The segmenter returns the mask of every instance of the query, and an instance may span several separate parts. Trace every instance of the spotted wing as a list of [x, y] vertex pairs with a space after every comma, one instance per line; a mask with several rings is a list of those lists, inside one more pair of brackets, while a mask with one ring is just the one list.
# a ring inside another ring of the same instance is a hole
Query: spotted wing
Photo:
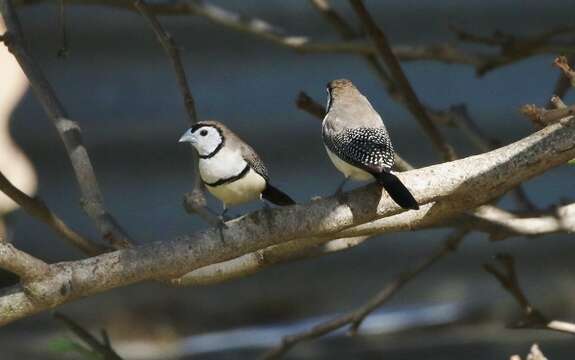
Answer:
[[341, 159], [350, 164], [371, 173], [380, 173], [386, 169], [390, 169], [394, 163], [394, 151], [386, 129], [376, 128], [353, 128], [344, 130], [329, 136], [324, 136], [324, 140], [329, 150]]

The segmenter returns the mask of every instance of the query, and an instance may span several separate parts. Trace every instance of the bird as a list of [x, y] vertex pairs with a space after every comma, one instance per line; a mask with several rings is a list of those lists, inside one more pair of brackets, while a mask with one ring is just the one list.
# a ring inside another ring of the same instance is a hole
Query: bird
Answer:
[[197, 122], [180, 137], [179, 142], [191, 143], [198, 153], [200, 178], [210, 193], [220, 200], [223, 204], [222, 219], [230, 206], [241, 204], [257, 199], [266, 200], [276, 205], [283, 206], [296, 204], [293, 200], [283, 192], [270, 184], [267, 168], [256, 152], [238, 136], [223, 124], [217, 121], [210, 120]]
[[327, 83], [328, 99], [326, 113], [322, 123], [322, 137], [328, 156], [338, 170], [344, 174], [345, 178], [338, 188], [336, 194], [341, 194], [341, 190], [349, 178], [361, 181], [375, 179], [376, 183], [385, 189], [392, 199], [402, 208], [415, 210], [419, 208], [418, 204], [411, 193], [400, 180], [391, 170], [394, 164], [394, 151], [389, 134], [380, 116], [374, 109], [366, 97], [347, 79], [338, 79]]

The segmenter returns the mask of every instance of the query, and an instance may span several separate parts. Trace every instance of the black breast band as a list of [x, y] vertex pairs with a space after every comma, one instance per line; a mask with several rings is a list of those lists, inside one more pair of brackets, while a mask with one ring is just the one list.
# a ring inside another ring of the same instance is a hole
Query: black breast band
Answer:
[[233, 182], [242, 178], [248, 173], [250, 169], [250, 165], [246, 163], [246, 165], [242, 171], [236, 175], [226, 178], [220, 179], [212, 183], [208, 183], [204, 181], [204, 182], [207, 186], [214, 187], [226, 184]]

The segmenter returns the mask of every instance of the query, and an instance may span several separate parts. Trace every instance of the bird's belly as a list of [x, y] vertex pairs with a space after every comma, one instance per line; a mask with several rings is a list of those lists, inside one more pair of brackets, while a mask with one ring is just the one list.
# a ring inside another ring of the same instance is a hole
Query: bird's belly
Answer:
[[358, 181], [365, 181], [372, 180], [375, 178], [371, 174], [346, 162], [333, 153], [326, 147], [326, 150], [330, 159], [336, 168], [346, 176]]
[[250, 169], [246, 175], [240, 179], [233, 182], [213, 187], [208, 185], [206, 185], [209, 192], [227, 205], [234, 205], [244, 203], [258, 198], [266, 186], [266, 180], [252, 169]]

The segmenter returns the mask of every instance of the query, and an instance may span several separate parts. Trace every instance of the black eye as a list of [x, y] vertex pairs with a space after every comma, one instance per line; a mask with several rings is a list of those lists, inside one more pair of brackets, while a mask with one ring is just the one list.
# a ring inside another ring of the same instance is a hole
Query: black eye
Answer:
[[201, 136], [206, 136], [208, 133], [208, 131], [204, 129], [205, 130], [201, 130], [200, 133]]

